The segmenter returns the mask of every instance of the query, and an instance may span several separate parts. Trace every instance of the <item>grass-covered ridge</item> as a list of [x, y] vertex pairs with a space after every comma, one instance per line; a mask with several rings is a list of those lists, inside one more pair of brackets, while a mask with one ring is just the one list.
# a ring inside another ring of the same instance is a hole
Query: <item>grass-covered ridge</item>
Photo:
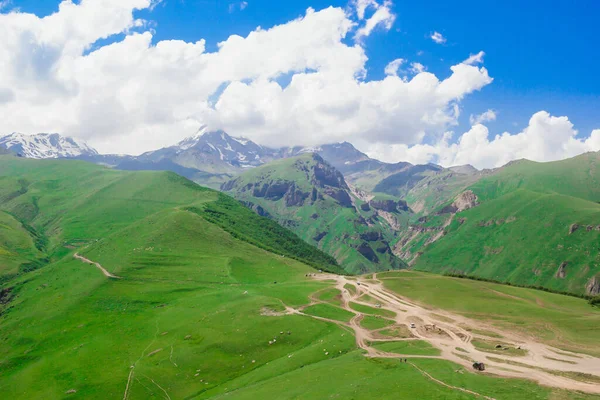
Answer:
[[210, 222], [216, 224], [236, 238], [250, 243], [271, 252], [296, 259], [316, 268], [336, 273], [343, 273], [336, 260], [327, 254], [303, 241], [296, 235], [270, 219], [260, 216], [243, 206], [236, 200], [224, 194], [220, 194], [215, 202], [206, 203], [199, 207], [192, 206], [185, 209], [202, 216]]
[[[600, 286], [600, 254], [597, 247], [600, 232], [600, 154], [588, 153], [568, 160], [546, 163], [539, 163], [523, 160], [512, 163], [482, 178], [468, 188], [477, 196], [479, 205], [454, 216], [450, 223], [446, 223], [452, 216], [448, 214], [428, 217], [429, 221], [419, 224], [429, 230], [413, 241], [412, 254], [423, 253], [416, 259], [415, 268], [440, 273], [462, 274], [525, 286], [543, 287], [556, 291], [584, 295], [594, 295]], [[429, 226], [436, 224], [443, 233], [438, 240], [430, 244], [430, 239], [439, 233]]]

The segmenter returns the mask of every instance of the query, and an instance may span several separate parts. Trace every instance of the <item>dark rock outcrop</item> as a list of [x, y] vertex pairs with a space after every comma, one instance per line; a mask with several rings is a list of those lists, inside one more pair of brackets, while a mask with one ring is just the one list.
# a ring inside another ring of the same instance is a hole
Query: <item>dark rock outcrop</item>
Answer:
[[[400, 203], [393, 200], [371, 200], [369, 203], [370, 207], [374, 209], [389, 212], [394, 212], [398, 211], [399, 204]], [[405, 202], [403, 202], [405, 207], [407, 207]]]
[[371, 209], [369, 204], [368, 203], [364, 203], [362, 204], [361, 204], [360, 208], [364, 211], [370, 211], [370, 209]]
[[569, 235], [574, 233], [579, 227], [579, 225], [574, 223], [575, 224], [572, 224], [569, 228]]
[[309, 193], [303, 192], [295, 187], [293, 183], [289, 190], [286, 192], [285, 197], [286, 206], [290, 207], [293, 206], [303, 206], [304, 202], [310, 195]]
[[287, 182], [275, 182], [268, 186], [265, 192], [264, 197], [265, 199], [273, 201], [277, 201], [284, 197], [290, 188], [291, 184]]
[[314, 240], [318, 242], [329, 233], [326, 231], [322, 232], [316, 233], [318, 234], [314, 236], [313, 239]]
[[241, 203], [245, 205], [245, 206], [261, 216], [269, 218], [273, 218], [272, 217], [262, 206], [252, 203], [252, 202], [245, 201]]
[[383, 239], [381, 232], [375, 231], [371, 231], [364, 233], [360, 234], [360, 238], [365, 241], [372, 242], [377, 241]]
[[357, 247], [357, 251], [371, 262], [378, 263], [379, 259], [373, 250], [369, 245], [368, 243], [364, 242]]
[[331, 197], [337, 201], [341, 206], [346, 207], [353, 207], [352, 201], [350, 196], [346, 190], [340, 189], [326, 188], [324, 191], [326, 195], [330, 196]]

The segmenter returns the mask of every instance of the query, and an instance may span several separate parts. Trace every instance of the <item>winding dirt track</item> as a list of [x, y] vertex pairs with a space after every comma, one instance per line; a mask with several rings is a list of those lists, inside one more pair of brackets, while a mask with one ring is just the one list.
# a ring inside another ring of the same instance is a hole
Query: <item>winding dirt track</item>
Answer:
[[77, 253], [75, 253], [73, 257], [85, 263], [93, 265], [100, 269], [103, 274], [108, 278], [121, 279], [121, 277], [112, 274], [104, 268], [98, 263], [90, 260], [82, 256], [81, 256]]
[[[476, 372], [504, 377], [534, 380], [542, 385], [569, 390], [600, 394], [600, 384], [584, 382], [550, 373], [544, 370], [585, 373], [600, 377], [600, 358], [566, 351], [533, 341], [512, 332], [508, 332], [486, 325], [484, 330], [502, 336], [501, 340], [481, 334], [474, 334], [466, 329], [482, 329], [482, 322], [473, 320], [441, 310], [427, 309], [386, 289], [374, 273], [373, 278], [365, 281], [348, 279], [343, 276], [328, 274], [316, 274], [315, 279], [323, 281], [335, 281], [335, 287], [342, 292], [341, 300], [342, 308], [356, 315], [347, 323], [306, 314], [301, 311], [308, 306], [295, 309], [286, 306], [287, 314], [299, 314], [334, 323], [353, 330], [355, 334], [357, 346], [366, 351], [366, 357], [393, 358], [434, 358], [448, 360], [461, 365], [472, 371], [472, 361], [484, 362], [486, 366], [485, 372]], [[352, 309], [348, 303], [352, 302], [373, 307], [373, 304], [358, 299], [366, 294], [380, 303], [380, 308], [394, 312], [396, 324], [409, 326], [413, 322], [416, 328], [410, 329], [414, 339], [383, 339], [375, 337], [374, 332], [364, 328], [359, 324], [364, 315]], [[371, 347], [370, 342], [410, 340], [426, 340], [441, 351], [441, 356], [417, 356], [383, 352]], [[514, 356], [484, 352], [476, 348], [472, 343], [473, 338], [495, 342], [509, 343], [528, 352], [523, 356]], [[344, 285], [352, 285], [357, 293], [352, 293], [346, 289]], [[489, 358], [519, 363], [518, 365], [494, 361]], [[311, 304], [321, 302], [313, 296]], [[455, 389], [467, 391], [463, 388], [451, 387]], [[470, 394], [486, 397], [477, 393]], [[449, 386], [442, 382], [438, 383]]]

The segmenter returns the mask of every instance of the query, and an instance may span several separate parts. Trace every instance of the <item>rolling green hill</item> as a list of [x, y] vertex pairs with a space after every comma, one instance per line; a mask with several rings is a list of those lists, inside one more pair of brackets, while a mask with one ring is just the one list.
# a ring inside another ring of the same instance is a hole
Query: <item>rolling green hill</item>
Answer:
[[389, 224], [402, 218], [403, 206], [396, 201], [388, 199], [381, 201], [377, 199], [368, 202], [360, 199], [352, 192], [339, 172], [323, 160], [319, 155], [312, 153], [276, 161], [260, 167], [249, 170], [237, 178], [223, 185], [222, 189], [241, 201], [261, 215], [269, 216], [296, 233], [309, 243], [313, 244], [334, 257], [346, 271], [353, 273], [362, 273], [370, 271], [402, 268], [403, 263], [392, 254], [389, 244], [395, 235]]
[[[62, 398], [187, 399], [315, 399], [337, 397], [363, 399], [388, 398], [471, 399], [462, 387], [496, 398], [524, 399], [593, 398], [587, 395], [546, 388], [522, 379], [505, 379], [477, 374], [446, 360], [411, 358], [404, 363], [397, 359], [365, 358], [357, 348], [354, 336], [339, 325], [297, 314], [287, 314], [285, 307], [307, 306], [317, 293], [331, 293], [332, 305], [336, 298], [330, 283], [314, 281], [306, 276], [316, 271], [307, 264], [334, 271], [339, 270], [329, 257], [311, 247], [270, 220], [261, 218], [225, 195], [201, 187], [171, 173], [114, 171], [82, 162], [26, 160], [0, 156], [0, 244], [13, 257], [11, 267], [1, 257], [3, 281], [0, 285], [0, 390], [4, 399]], [[479, 296], [479, 283], [464, 281], [460, 293], [469, 298]], [[585, 301], [572, 299], [560, 306], [584, 314]], [[409, 294], [419, 297], [419, 276], [410, 276]], [[106, 277], [98, 267], [73, 257], [76, 253], [99, 264], [115, 278]], [[438, 276], [434, 286], [457, 280]], [[36, 268], [18, 270], [22, 264], [37, 261]], [[526, 311], [533, 313], [542, 307], [533, 302]], [[511, 288], [515, 297], [527, 292], [523, 289]], [[544, 296], [545, 303], [559, 296]], [[542, 322], [546, 314], [540, 313], [536, 320]], [[478, 297], [481, 308], [487, 297]], [[423, 354], [417, 345], [414, 354]]]
[[[600, 252], [597, 245], [600, 238], [600, 154], [589, 153], [567, 160], [548, 163], [537, 163], [525, 160], [514, 162], [479, 180], [468, 188], [476, 195], [479, 205], [453, 216], [438, 207], [438, 216], [413, 228], [424, 230], [423, 235], [413, 242], [412, 253], [422, 253], [413, 266], [418, 269], [437, 272], [471, 275], [521, 285], [542, 286], [550, 289], [578, 294], [596, 295], [600, 289]], [[425, 245], [427, 239], [449, 222], [438, 241]]]

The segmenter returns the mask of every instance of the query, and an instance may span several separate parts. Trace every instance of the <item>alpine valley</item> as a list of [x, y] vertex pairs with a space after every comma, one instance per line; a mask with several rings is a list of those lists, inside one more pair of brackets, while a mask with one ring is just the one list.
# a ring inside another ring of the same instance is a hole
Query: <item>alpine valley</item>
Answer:
[[55, 134], [24, 135], [12, 134], [0, 139], [1, 147], [27, 158], [68, 158], [84, 160], [119, 170], [162, 170], [174, 172], [202, 185], [218, 189], [236, 198], [256, 213], [276, 221], [334, 258], [346, 272], [355, 273], [411, 268], [417, 270], [483, 279], [580, 295], [594, 296], [600, 293], [600, 252], [596, 245], [600, 237], [600, 153], [589, 153], [563, 161], [544, 163], [519, 160], [497, 169], [480, 171], [469, 165], [446, 168], [436, 165], [414, 165], [404, 162], [391, 164], [372, 159], [347, 142], [311, 147], [268, 148], [241, 137], [232, 137], [222, 131], [209, 131], [204, 127], [197, 134], [169, 147], [135, 156], [121, 155], [102, 155], [83, 142]]

